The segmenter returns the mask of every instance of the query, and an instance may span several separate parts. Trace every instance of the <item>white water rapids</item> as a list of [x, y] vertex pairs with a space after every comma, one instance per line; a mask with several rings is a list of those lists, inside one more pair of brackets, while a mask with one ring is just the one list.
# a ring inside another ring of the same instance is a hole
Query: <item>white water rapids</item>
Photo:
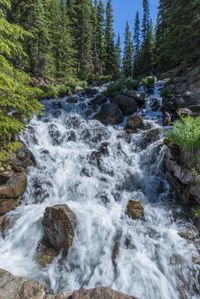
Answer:
[[[46, 108], [46, 114], [39, 119], [34, 118], [30, 124], [30, 129], [23, 138], [25, 142], [36, 158], [37, 168], [29, 168], [28, 187], [20, 206], [9, 214], [13, 224], [5, 238], [0, 238], [0, 267], [6, 269], [14, 274], [29, 277], [44, 282], [49, 288], [56, 292], [101, 286], [108, 286], [141, 299], [195, 299], [200, 298], [198, 281], [199, 265], [199, 255], [194, 243], [180, 237], [179, 233], [188, 223], [173, 200], [173, 194], [164, 176], [163, 169], [163, 158], [165, 151], [159, 140], [151, 144], [143, 151], [140, 146], [142, 133], [132, 134], [126, 134], [122, 126], [106, 127], [99, 122], [91, 119], [90, 111], [87, 107], [88, 97], [81, 97], [78, 103], [68, 104], [65, 99], [44, 101]], [[76, 234], [71, 248], [65, 261], [59, 264], [59, 256], [46, 268], [41, 268], [36, 261], [36, 250], [38, 243], [42, 236], [42, 227], [41, 222], [45, 208], [57, 204], [67, 204], [76, 215], [77, 221]], [[130, 219], [125, 212], [127, 203], [130, 199], [141, 200], [144, 205], [145, 215], [144, 220], [135, 221]], [[112, 260], [113, 248], [117, 240], [119, 244], [119, 255], [114, 266]], [[102, 142], [105, 150], [99, 158], [95, 158], [95, 152], [102, 148]], [[154, 128], [159, 126], [152, 122]]]

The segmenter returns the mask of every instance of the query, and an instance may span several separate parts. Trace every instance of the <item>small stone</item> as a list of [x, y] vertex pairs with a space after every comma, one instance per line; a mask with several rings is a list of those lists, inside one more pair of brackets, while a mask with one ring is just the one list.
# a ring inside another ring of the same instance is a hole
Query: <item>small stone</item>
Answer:
[[128, 216], [133, 219], [136, 220], [138, 219], [139, 220], [143, 218], [144, 216], [144, 209], [142, 203], [140, 201], [130, 200], [128, 203], [126, 213], [127, 211]]
[[126, 124], [126, 129], [133, 130], [134, 130], [144, 127], [144, 123], [142, 118], [140, 116], [136, 115], [132, 116], [131, 115], [128, 119], [127, 126]]

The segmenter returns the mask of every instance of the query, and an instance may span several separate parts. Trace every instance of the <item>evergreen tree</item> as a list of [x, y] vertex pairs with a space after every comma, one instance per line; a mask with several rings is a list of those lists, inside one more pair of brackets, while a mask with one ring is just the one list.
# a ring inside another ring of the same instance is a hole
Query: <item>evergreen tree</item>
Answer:
[[135, 53], [135, 60], [137, 60], [139, 56], [140, 52], [140, 23], [139, 12], [137, 11], [135, 19], [134, 33], [134, 37]]
[[24, 43], [23, 41], [24, 49], [29, 56], [28, 62], [27, 69], [33, 76], [40, 77], [45, 77], [48, 73], [48, 66], [50, 62], [49, 43], [48, 28], [47, 30], [44, 14], [44, 9], [42, 1], [36, 0], [13, 0], [12, 3], [12, 15], [13, 21], [21, 26], [27, 31], [31, 33], [33, 38], [26, 37]]
[[133, 74], [133, 68], [134, 50], [132, 38], [132, 34], [130, 30], [130, 28], [128, 22], [126, 23], [125, 36], [125, 40], [124, 44], [125, 44], [124, 50], [123, 61], [123, 72], [126, 78], [127, 77], [131, 77]]
[[105, 39], [105, 74], [107, 75], [114, 76], [115, 66], [115, 53], [114, 36], [113, 23], [114, 21], [113, 16], [113, 12], [111, 0], [108, 0], [106, 10], [106, 20]]
[[[160, 18], [157, 31], [157, 39], [158, 59], [159, 66], [161, 69], [165, 69], [174, 67], [180, 64], [187, 66], [187, 65], [196, 64], [199, 62], [200, 30], [199, 32], [200, 25], [199, 10], [200, 4], [199, 0], [188, 1], [184, 0], [172, 0], [174, 1], [161, 0], [159, 14], [160, 12]], [[158, 47], [158, 42], [160, 42], [160, 46]]]
[[24, 72], [16, 68], [11, 61], [17, 56], [25, 57], [21, 42], [25, 38], [31, 37], [30, 35], [20, 27], [17, 25], [9, 23], [6, 18], [7, 11], [11, 9], [11, 4], [9, 0], [0, 0], [0, 45], [1, 43], [0, 52], [0, 140], [8, 140], [14, 133], [19, 133], [24, 126], [23, 121], [31, 118], [33, 113], [39, 112], [40, 108], [41, 108], [39, 104], [34, 98], [36, 90], [28, 86], [30, 79]]
[[142, 30], [142, 34], [143, 44], [147, 38], [149, 30], [150, 20], [150, 15], [149, 4], [149, 0], [143, 0], [143, 13]]
[[92, 53], [93, 59], [94, 73], [95, 77], [97, 77], [101, 74], [101, 70], [100, 55], [98, 47], [98, 37], [97, 33], [98, 27], [98, 23], [97, 6], [97, 1], [95, 1], [94, 5], [91, 6], [92, 14], [91, 12], [92, 30]]
[[73, 9], [73, 26], [74, 44], [76, 59], [76, 72], [78, 77], [82, 79], [88, 79], [93, 72], [93, 68], [92, 45], [92, 33], [91, 10], [91, 0], [74, 0]]
[[121, 43], [120, 34], [118, 34], [117, 43], [116, 41], [115, 50], [115, 65], [114, 78], [118, 79], [120, 77], [121, 73], [121, 63], [122, 65], [121, 56]]
[[97, 48], [99, 60], [99, 75], [102, 75], [104, 71], [104, 67], [105, 49], [105, 44], [104, 25], [104, 5], [102, 0], [100, 0], [97, 7], [97, 26], [96, 30], [97, 42]]

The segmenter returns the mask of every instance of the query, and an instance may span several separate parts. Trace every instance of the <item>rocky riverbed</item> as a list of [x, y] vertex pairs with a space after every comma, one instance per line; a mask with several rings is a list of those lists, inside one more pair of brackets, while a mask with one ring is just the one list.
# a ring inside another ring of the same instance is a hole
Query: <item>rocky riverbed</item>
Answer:
[[[199, 234], [184, 209], [177, 204], [173, 191], [166, 178], [166, 173], [173, 178], [182, 173], [175, 163], [174, 152], [170, 145], [163, 144], [162, 121], [162, 99], [160, 95], [164, 83], [158, 82], [153, 90], [147, 93], [142, 87], [136, 90], [126, 88], [116, 96], [107, 97], [98, 89], [93, 89], [60, 99], [44, 100], [45, 112], [43, 116], [32, 120], [27, 131], [21, 138], [25, 145], [14, 155], [9, 167], [0, 174], [0, 209], [2, 215], [0, 222], [2, 233], [0, 237], [0, 267], [6, 270], [0, 270], [0, 299], [29, 298], [74, 298], [93, 299], [102, 298], [127, 299], [136, 297], [140, 299], [198, 299], [200, 290], [199, 281], [200, 262], [199, 251]], [[182, 179], [187, 179], [191, 176], [187, 174]]]

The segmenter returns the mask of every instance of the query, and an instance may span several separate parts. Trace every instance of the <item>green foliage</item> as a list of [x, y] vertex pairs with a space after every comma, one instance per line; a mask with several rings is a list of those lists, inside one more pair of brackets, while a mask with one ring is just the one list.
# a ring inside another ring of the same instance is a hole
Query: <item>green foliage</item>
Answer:
[[15, 142], [3, 143], [1, 144], [0, 142], [0, 168], [2, 168], [10, 159], [13, 154], [14, 153], [24, 145], [21, 142], [17, 141]]
[[200, 125], [200, 117], [194, 118], [187, 116], [189, 117], [185, 117], [180, 120], [176, 121], [172, 130], [167, 131], [165, 134], [168, 140], [173, 143], [177, 144], [181, 149], [191, 150], [195, 150], [200, 148], [200, 129], [199, 131]]
[[147, 88], [151, 88], [155, 85], [157, 78], [154, 76], [148, 76], [144, 78], [143, 77], [142, 82], [141, 80], [143, 86]]
[[193, 209], [193, 214], [194, 218], [199, 219], [200, 219], [200, 206], [198, 206]]
[[160, 0], [159, 14], [158, 18], [156, 40], [156, 47], [157, 59], [158, 65], [160, 70], [164, 70], [172, 68], [180, 64], [187, 66], [188, 65], [198, 64], [200, 60], [199, 51], [199, 43], [200, 39], [199, 30], [200, 26], [199, 9], [200, 5], [199, 0], [188, 1], [186, 0]]
[[62, 84], [51, 85], [48, 87], [44, 88], [40, 95], [40, 98], [47, 98], [45, 99], [56, 98], [64, 95], [68, 95], [73, 93], [81, 89], [85, 89], [87, 86], [87, 82], [85, 81], [81, 81], [76, 79], [70, 78], [72, 79], [69, 79]]
[[167, 86], [166, 86], [162, 89], [161, 94], [162, 97], [169, 98], [171, 95], [171, 91], [169, 87]]
[[117, 95], [121, 92], [126, 88], [125, 81], [125, 79], [123, 78], [121, 79], [120, 79], [110, 84], [109, 85], [107, 88], [106, 92], [105, 90], [105, 95], [108, 96], [112, 97], [113, 96]]
[[132, 34], [130, 30], [130, 28], [128, 22], [126, 23], [125, 36], [125, 40], [124, 45], [125, 45], [124, 49], [123, 62], [123, 73], [125, 77], [131, 77], [133, 74], [133, 64], [134, 52], [134, 48], [132, 38]]
[[[6, 19], [6, 11], [1, 9], [0, 11], [1, 15], [0, 22], [0, 39], [1, 43], [0, 52], [0, 140], [4, 140], [10, 138], [13, 134], [18, 133], [24, 128], [24, 122], [32, 117], [33, 113], [39, 113], [41, 109], [40, 104], [34, 99], [40, 91], [29, 86], [30, 79], [29, 76], [19, 69], [15, 67], [12, 61], [17, 55], [22, 57], [26, 54], [23, 51], [21, 42], [25, 38], [31, 36], [19, 26], [9, 23]], [[5, 1], [0, 0], [0, 5], [4, 5]], [[7, 8], [10, 2], [7, 0]]]

